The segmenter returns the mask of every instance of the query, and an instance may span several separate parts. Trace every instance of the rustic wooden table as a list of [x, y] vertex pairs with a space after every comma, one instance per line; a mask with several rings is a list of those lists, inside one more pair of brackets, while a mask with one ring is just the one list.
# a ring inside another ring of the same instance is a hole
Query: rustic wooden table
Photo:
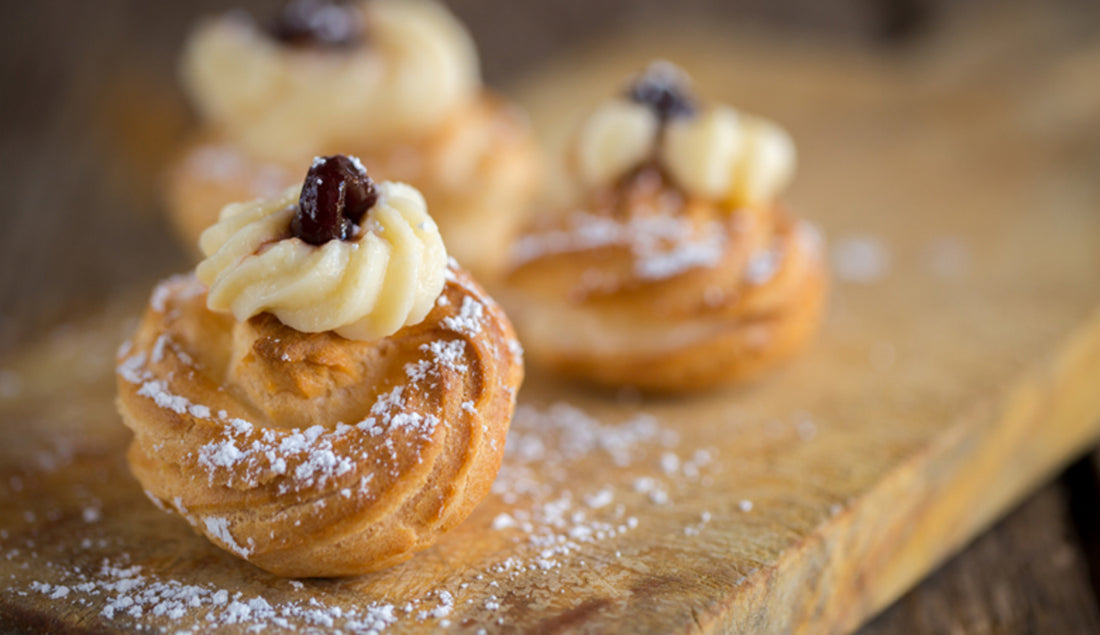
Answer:
[[[194, 17], [224, 5], [214, 1], [166, 4], [111, 0], [97, 3], [64, 2], [6, 3], [0, 8], [0, 188], [5, 203], [0, 215], [0, 355], [66, 322], [106, 296], [147, 286], [162, 274], [186, 267], [187, 257], [170, 235], [158, 201], [158, 176], [190, 119], [174, 81], [173, 64], [180, 42]], [[865, 633], [1100, 632], [1100, 460], [1087, 455], [866, 626]], [[1010, 122], [1057, 141], [1081, 169], [1073, 177], [1094, 183], [1100, 171], [1100, 14], [1086, 2], [966, 8], [961, 16], [941, 14], [902, 47], [881, 48], [860, 35], [886, 32], [915, 20], [904, 12], [887, 13], [869, 21], [850, 3], [840, 3], [831, 36], [848, 54], [885, 55], [902, 64], [943, 63], [945, 57], [988, 68], [993, 77], [987, 102], [974, 106], [995, 109], [999, 101], [1044, 86], [1014, 83], [1014, 69], [1045, 69], [1062, 87], [1079, 85], [1057, 112], [1035, 113], [1035, 121]], [[555, 37], [529, 26], [540, 37], [524, 40], [524, 26], [502, 30], [490, 27], [499, 3], [471, 0], [455, 3], [457, 11], [470, 20], [481, 42], [490, 78], [508, 82], [549, 48], [561, 45], [562, 33], [583, 32], [586, 36], [616, 17], [612, 4], [595, 3], [599, 19], [579, 22], [574, 5], [552, 24], [561, 31]], [[531, 43], [527, 54], [507, 55], [519, 40]]]

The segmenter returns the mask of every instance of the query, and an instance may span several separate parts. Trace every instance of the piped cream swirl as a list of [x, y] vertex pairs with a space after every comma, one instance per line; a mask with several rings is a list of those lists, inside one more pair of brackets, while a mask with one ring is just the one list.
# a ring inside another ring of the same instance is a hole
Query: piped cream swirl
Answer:
[[480, 86], [477, 55], [472, 39], [462, 25], [441, 5], [427, 0], [379, 0], [359, 3], [367, 31], [365, 44], [349, 51], [288, 47], [268, 36], [250, 20], [234, 14], [199, 25], [187, 46], [181, 66], [185, 85], [202, 116], [227, 132], [258, 156], [295, 160], [338, 142], [354, 141], [367, 146], [426, 132], [438, 125], [454, 109], [474, 96]]
[[766, 204], [775, 200], [792, 178], [796, 161], [795, 148], [788, 134], [776, 124], [762, 118], [746, 115], [728, 106], [717, 105], [690, 116], [673, 118], [663, 125], [651, 108], [624, 98], [612, 98], [597, 108], [582, 124], [575, 142], [573, 158], [575, 173], [586, 186], [610, 183], [650, 160], [659, 163], [685, 192], [694, 196], [727, 202], [734, 208]]
[[391, 335], [401, 328], [423, 321], [443, 289], [448, 258], [436, 224], [428, 213], [424, 199], [416, 189], [400, 183], [384, 182], [377, 184], [378, 200], [361, 222], [359, 233], [353, 240], [332, 240], [316, 247], [288, 234], [301, 188], [294, 186], [275, 199], [227, 205], [218, 222], [201, 234], [200, 247], [206, 258], [196, 268], [197, 277], [209, 287], [207, 303], [210, 310], [229, 311], [240, 321], [268, 311], [286, 325], [303, 332], [333, 331], [348, 339], [371, 340]]

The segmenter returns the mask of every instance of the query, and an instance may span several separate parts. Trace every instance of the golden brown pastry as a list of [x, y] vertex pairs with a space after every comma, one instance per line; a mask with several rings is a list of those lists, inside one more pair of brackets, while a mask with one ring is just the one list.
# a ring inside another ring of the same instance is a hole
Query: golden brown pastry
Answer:
[[488, 492], [499, 466], [523, 371], [521, 353], [508, 318], [469, 275], [450, 260], [422, 198], [411, 186], [372, 182], [355, 159], [329, 157], [315, 160], [304, 184], [274, 199], [228, 206], [201, 239], [206, 258], [193, 274], [167, 280], [157, 287], [137, 332], [119, 353], [118, 404], [124, 423], [135, 433], [128, 461], [152, 502], [179, 514], [213, 542], [273, 574], [300, 577], [353, 575], [381, 569], [408, 559], [464, 519]]
[[633, 386], [650, 391], [687, 391], [748, 378], [797, 353], [815, 330], [820, 318], [827, 281], [819, 234], [808, 224], [790, 217], [776, 199], [794, 171], [794, 146], [779, 126], [723, 106], [700, 107], [688, 92], [687, 80], [677, 68], [658, 62], [635, 81], [624, 96], [612, 98], [595, 110], [581, 126], [569, 156], [570, 170], [582, 193], [572, 212], [548, 217], [518, 240], [504, 298], [531, 358], [569, 375], [610, 386]]
[[429, 0], [376, 0], [339, 4], [324, 0], [298, 0], [288, 5], [273, 26], [264, 29], [239, 12], [200, 24], [189, 41], [182, 62], [184, 84], [202, 119], [202, 129], [169, 176], [168, 193], [173, 221], [189, 246], [229, 202], [274, 196], [296, 181], [298, 166], [316, 155], [344, 152], [359, 155], [369, 170], [418, 187], [429, 202], [452, 255], [480, 278], [498, 274], [536, 183], [537, 149], [524, 113], [482, 87], [474, 44], [462, 25], [443, 7]]

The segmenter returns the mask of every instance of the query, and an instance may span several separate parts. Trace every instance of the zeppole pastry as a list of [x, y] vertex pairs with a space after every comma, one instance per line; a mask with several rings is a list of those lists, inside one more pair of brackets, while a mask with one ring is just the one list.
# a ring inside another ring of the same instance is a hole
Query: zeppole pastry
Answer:
[[476, 47], [463, 26], [443, 7], [427, 0], [379, 0], [336, 3], [329, 0], [297, 0], [287, 5], [273, 25], [261, 26], [244, 13], [232, 13], [199, 25], [189, 40], [181, 63], [184, 85], [202, 120], [202, 129], [169, 176], [169, 205], [179, 233], [192, 246], [226, 203], [276, 195], [298, 178], [297, 167], [316, 155], [349, 152], [360, 156], [369, 171], [416, 186], [425, 196], [452, 255], [478, 277], [498, 273], [536, 184], [538, 151], [525, 116], [517, 108], [487, 91], [480, 82]]
[[795, 354], [817, 328], [827, 280], [819, 235], [809, 224], [791, 217], [776, 200], [794, 172], [795, 152], [789, 136], [775, 124], [722, 105], [697, 104], [681, 71], [663, 62], [651, 66], [625, 93], [601, 104], [582, 124], [570, 148], [569, 171], [581, 194], [568, 213], [549, 216], [518, 240], [503, 297], [531, 359], [577, 377], [608, 386], [633, 386], [650, 391], [680, 391], [704, 388], [749, 377]]
[[336, 156], [315, 159], [304, 182], [271, 199], [228, 205], [200, 240], [204, 259], [193, 274], [172, 278], [158, 285], [136, 334], [119, 352], [118, 408], [134, 437], [128, 456], [131, 468], [154, 504], [180, 515], [215, 544], [276, 575], [300, 577], [355, 575], [404, 562], [465, 518], [485, 495], [500, 467], [505, 440], [523, 374], [522, 353], [506, 315], [470, 276], [449, 258], [422, 196], [409, 185], [371, 181], [357, 159]]

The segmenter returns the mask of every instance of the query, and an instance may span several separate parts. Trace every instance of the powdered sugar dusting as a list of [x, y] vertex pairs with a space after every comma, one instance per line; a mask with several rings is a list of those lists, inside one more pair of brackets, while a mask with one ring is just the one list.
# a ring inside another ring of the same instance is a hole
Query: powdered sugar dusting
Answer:
[[[692, 269], [712, 266], [720, 260], [727, 241], [718, 223], [710, 223], [702, 232], [702, 237], [693, 237], [689, 232], [689, 227], [682, 224], [671, 225], [667, 222], [658, 224], [655, 229], [640, 233], [635, 239], [634, 245], [635, 261], [635, 271], [638, 276], [645, 279], [668, 279]], [[662, 236], [661, 231], [669, 232]]]
[[170, 277], [157, 284], [150, 299], [150, 306], [157, 312], [164, 313], [167, 308], [167, 302], [170, 297], [174, 298], [179, 303], [205, 292], [205, 287], [199, 283], [192, 274], [179, 274]]
[[[228, 485], [254, 486], [272, 475], [281, 477], [280, 492], [287, 492], [325, 484], [357, 469], [357, 465], [367, 459], [374, 469], [387, 469], [386, 456], [391, 464], [397, 461], [400, 448], [390, 436], [399, 435], [413, 452], [420, 453], [415, 439], [429, 439], [441, 422], [438, 417], [413, 411], [406, 407], [404, 396], [408, 387], [400, 385], [379, 396], [368, 417], [353, 426], [340, 423], [333, 430], [317, 425], [306, 429], [271, 430], [261, 428], [224, 410], [215, 411], [208, 406], [194, 403], [182, 395], [173, 393], [167, 381], [155, 378], [145, 365], [162, 361], [170, 348], [185, 363], [192, 363], [165, 335], [155, 342], [150, 355], [136, 352], [123, 359], [117, 369], [119, 376], [138, 387], [137, 394], [150, 399], [159, 407], [180, 415], [214, 423], [221, 427], [215, 438], [197, 449], [197, 463], [205, 469], [210, 482], [221, 481]], [[429, 381], [445, 367], [460, 373], [468, 371], [465, 340], [436, 340], [421, 346], [426, 358], [407, 364], [406, 376], [416, 384]], [[341, 450], [340, 437], [355, 428], [374, 438], [386, 435], [385, 452], [369, 456], [361, 451]], [[463, 306], [454, 330], [479, 329], [484, 304], [473, 300]]]
[[[142, 370], [146, 362], [146, 358], [145, 354], [140, 352], [124, 359], [117, 368], [117, 373], [128, 382], [132, 384], [142, 384], [149, 375]], [[128, 351], [130, 347], [128, 341], [123, 347]]]
[[228, 548], [243, 558], [247, 557], [251, 553], [251, 549], [246, 548], [239, 545], [233, 536], [229, 528], [229, 523], [227, 519], [214, 516], [208, 516], [203, 519], [204, 525], [210, 534]]
[[466, 342], [462, 340], [435, 340], [420, 346], [420, 350], [430, 353], [434, 362], [439, 366], [448, 368], [458, 373], [465, 373], [468, 369], [465, 359], [465, 352]]
[[639, 216], [626, 223], [613, 218], [581, 212], [569, 216], [567, 229], [526, 235], [518, 240], [514, 252], [514, 260], [521, 265], [552, 254], [573, 253], [613, 246], [627, 246], [634, 255], [634, 273], [641, 278], [657, 280], [670, 278], [695, 268], [712, 266], [720, 260], [726, 245], [726, 235], [719, 223], [713, 222], [695, 230], [689, 220], [675, 214], [658, 214]]
[[[506, 509], [494, 516], [491, 528], [515, 536], [516, 551], [488, 568], [491, 573], [513, 580], [527, 571], [547, 574], [566, 566], [584, 566], [583, 554], [597, 544], [619, 539], [637, 528], [642, 510], [674, 504], [674, 494], [684, 483], [704, 479], [703, 471], [712, 467], [712, 451], [699, 448], [682, 457], [675, 451], [680, 442], [678, 433], [660, 424], [656, 417], [639, 411], [619, 422], [604, 422], [572, 404], [557, 402], [543, 409], [523, 404], [517, 410], [508, 439], [504, 464], [493, 486], [493, 494]], [[592, 489], [578, 491], [568, 486], [579, 469], [590, 475]], [[653, 474], [660, 467], [668, 481]], [[638, 492], [635, 482], [644, 483], [645, 492]]]
[[[238, 590], [222, 588], [207, 583], [193, 584], [175, 580], [166, 580], [146, 571], [141, 566], [105, 559], [95, 568], [74, 567], [62, 573], [63, 580], [55, 582], [36, 581], [29, 584], [29, 591], [56, 600], [63, 600], [73, 605], [98, 607], [99, 616], [114, 623], [142, 630], [149, 629], [142, 621], [168, 617], [177, 633], [202, 633], [236, 626], [250, 632], [260, 632], [269, 630], [317, 632], [318, 628], [358, 634], [381, 633], [396, 622], [404, 611], [391, 604], [378, 602], [362, 602], [352, 606], [329, 604], [314, 597], [309, 600], [280, 601], [259, 595], [247, 595]], [[303, 587], [301, 583], [290, 581], [289, 586]], [[421, 600], [417, 606], [429, 603]]]
[[188, 414], [192, 403], [184, 397], [170, 393], [165, 382], [158, 380], [150, 380], [143, 383], [138, 390], [138, 395], [151, 398], [155, 402], [157, 406], [181, 414]]
[[[407, 571], [382, 571], [379, 585], [324, 585], [267, 578], [262, 592], [247, 593], [209, 583], [192, 571], [177, 579], [131, 563], [117, 552], [96, 566], [64, 563], [38, 567], [35, 581], [13, 591], [97, 611], [100, 618], [122, 629], [145, 630], [172, 620], [173, 627], [192, 632], [205, 632], [231, 626], [250, 631], [338, 631], [348, 633], [380, 632], [391, 627], [442, 629], [455, 622], [474, 632], [480, 626], [500, 625], [506, 611], [546, 599], [564, 584], [584, 584], [579, 573], [631, 555], [630, 566], [646, 566], [644, 542], [634, 532], [654, 519], [678, 519], [666, 539], [690, 542], [726, 522], [746, 522], [754, 506], [747, 492], [729, 494], [721, 512], [692, 508], [691, 500], [722, 465], [714, 448], [690, 446], [657, 415], [638, 410], [642, 402], [623, 407], [629, 414], [606, 418], [573, 404], [558, 402], [546, 406], [520, 405], [505, 450], [504, 464], [483, 507], [488, 513], [474, 515], [460, 531], [486, 532], [499, 546], [478, 555], [460, 556], [454, 569], [440, 575], [438, 558], [457, 543], [444, 543], [435, 556], [424, 554], [434, 582], [397, 598], [404, 585], [389, 583], [411, 574]], [[363, 425], [340, 425], [330, 431], [313, 425], [285, 438], [287, 452], [316, 444], [327, 436], [409, 425], [414, 430], [425, 423], [401, 417], [414, 388], [405, 386], [383, 392]], [[229, 517], [206, 513], [196, 520], [219, 542], [243, 557], [255, 547], [238, 539]], [[210, 461], [240, 461], [251, 449], [235, 437], [232, 449], [227, 444], [210, 454]], [[792, 420], [778, 422], [797, 440], [809, 416], [796, 413]], [[238, 421], [225, 427], [256, 434], [248, 422]], [[221, 580], [233, 570], [215, 563]], [[355, 487], [340, 489], [346, 497], [355, 495]], [[184, 514], [182, 500], [170, 504]], [[95, 562], [95, 558], [81, 557], [74, 562]], [[402, 566], [418, 568], [418, 558]], [[339, 469], [333, 464], [315, 468], [321, 470]], [[89, 503], [99, 510], [103, 504], [95, 499]], [[97, 531], [104, 523], [84, 526]]]
[[770, 248], [761, 250], [753, 254], [748, 261], [743, 277], [746, 282], [753, 285], [762, 285], [770, 281], [779, 269], [783, 256], [782, 248]]
[[470, 296], [465, 296], [458, 316], [448, 316], [442, 320], [443, 325], [450, 330], [472, 336], [476, 336], [481, 331], [482, 325], [481, 321], [483, 316], [484, 308], [482, 304]]
[[[184, 631], [207, 632], [229, 627], [247, 631], [378, 632], [397, 625], [423, 630], [444, 628], [449, 622], [473, 633], [523, 606], [544, 601], [568, 582], [582, 593], [594, 592], [581, 578], [591, 569], [599, 578], [620, 557], [624, 568], [651, 566], [644, 549], [656, 525], [670, 528], [660, 539], [683, 545], [734, 522], [751, 524], [756, 516], [739, 512], [738, 500], [756, 500], [758, 510], [768, 508], [767, 495], [759, 491], [723, 492], [726, 504], [701, 511], [696, 497], [728, 462], [713, 448], [693, 445], [694, 431], [665, 417], [674, 408], [637, 399], [609, 408], [602, 402], [526, 404], [518, 408], [505, 449], [504, 465], [486, 501], [456, 532], [481, 532], [495, 545], [481, 553], [451, 552], [458, 544], [451, 539], [394, 570], [378, 573], [381, 584], [290, 582], [250, 570], [264, 585], [248, 585], [248, 592], [225, 580], [250, 566], [227, 555], [204, 562], [213, 575], [170, 566], [165, 574], [162, 559], [177, 547], [167, 546], [148, 562], [132, 563], [124, 552], [138, 548], [120, 542], [103, 561], [86, 554], [73, 560], [59, 557], [54, 568], [21, 554], [36, 572], [33, 588], [23, 581], [8, 587], [42, 600], [83, 607], [109, 628], [138, 630], [169, 625]], [[417, 398], [418, 384], [387, 387], [362, 421], [329, 427], [305, 426], [277, 437], [232, 412], [176, 399], [169, 377], [160, 397], [171, 411], [182, 409], [191, 417], [196, 410], [224, 428], [221, 438], [200, 450], [213, 473], [228, 466], [250, 465], [285, 475], [287, 480], [332, 478], [343, 469], [341, 459], [358, 460], [337, 442], [350, 436], [419, 437], [447, 423], [409, 414], [406, 407]], [[467, 344], [445, 340], [426, 346], [404, 371], [430, 383], [452, 363], [469, 364]], [[238, 553], [255, 549], [232, 524], [232, 516], [191, 505], [201, 526]], [[82, 530], [107, 531], [118, 506], [84, 500], [74, 514]], [[118, 373], [140, 389], [154, 379], [145, 374], [146, 357], [125, 349]], [[795, 440], [819, 437], [826, 429], [806, 416], [786, 425]], [[333, 495], [357, 496], [359, 480], [346, 480], [332, 487]], [[388, 582], [430, 571], [434, 574], [416, 587]], [[93, 505], [103, 519], [84, 524], [80, 511]], [[187, 513], [182, 500], [156, 502]], [[172, 540], [191, 540], [183, 526]], [[462, 403], [461, 411], [477, 411], [477, 403]], [[159, 391], [149, 387], [151, 401]], [[368, 483], [374, 471], [361, 476]], [[298, 457], [301, 451], [317, 458]]]
[[891, 252], [888, 245], [880, 238], [870, 235], [858, 235], [840, 238], [834, 241], [831, 253], [832, 266], [838, 278], [849, 282], [866, 284], [876, 282], [884, 278], [889, 274], [891, 266]]
[[507, 340], [507, 345], [510, 353], [517, 362], [517, 363], [522, 362], [524, 354], [524, 350], [521, 344], [516, 339], [512, 338]]

